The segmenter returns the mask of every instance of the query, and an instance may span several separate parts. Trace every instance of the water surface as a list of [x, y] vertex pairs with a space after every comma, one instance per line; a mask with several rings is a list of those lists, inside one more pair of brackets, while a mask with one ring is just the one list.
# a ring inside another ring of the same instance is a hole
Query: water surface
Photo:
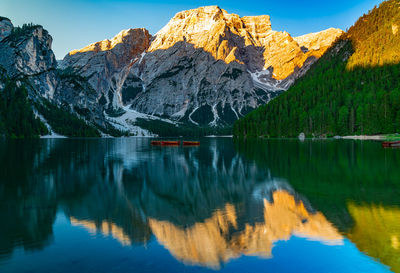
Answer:
[[294, 272], [400, 272], [400, 150], [384, 150], [377, 141], [323, 141], [269, 140], [235, 141], [229, 138], [217, 139], [203, 138], [200, 147], [151, 147], [149, 138], [123, 138], [119, 139], [56, 139], [25, 141], [0, 141], [0, 259], [0, 272]]

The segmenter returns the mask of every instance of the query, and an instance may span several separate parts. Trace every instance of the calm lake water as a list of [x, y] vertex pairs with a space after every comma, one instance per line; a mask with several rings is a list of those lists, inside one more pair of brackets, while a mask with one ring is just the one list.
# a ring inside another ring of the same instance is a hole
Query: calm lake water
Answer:
[[0, 140], [0, 272], [204, 272], [400, 272], [400, 150], [382, 149], [379, 142], [334, 140], [324, 141], [272, 140], [235, 141], [229, 138], [214, 139], [210, 138], [201, 139], [201, 146], [189, 148], [177, 147], [150, 147], [150, 139], [125, 138], [121, 139], [57, 139], [26, 141]]

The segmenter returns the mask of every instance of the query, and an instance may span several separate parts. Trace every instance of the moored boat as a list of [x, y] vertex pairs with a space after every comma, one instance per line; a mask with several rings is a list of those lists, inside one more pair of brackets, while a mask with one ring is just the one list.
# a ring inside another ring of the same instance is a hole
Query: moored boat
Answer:
[[151, 141], [151, 145], [156, 146], [160, 146], [161, 145], [161, 141]]
[[400, 149], [400, 141], [384, 141], [386, 142], [382, 142], [382, 146], [385, 148], [390, 147], [399, 147]]
[[183, 145], [186, 146], [199, 146], [200, 144], [200, 142], [198, 141], [183, 141]]
[[181, 141], [161, 141], [161, 145], [164, 146], [179, 146], [180, 142]]

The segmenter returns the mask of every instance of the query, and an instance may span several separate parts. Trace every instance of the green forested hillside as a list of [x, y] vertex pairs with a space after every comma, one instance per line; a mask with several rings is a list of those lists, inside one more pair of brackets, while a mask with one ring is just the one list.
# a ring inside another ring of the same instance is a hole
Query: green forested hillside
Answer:
[[47, 121], [51, 127], [53, 131], [59, 134], [70, 137], [99, 137], [101, 136], [98, 130], [93, 126], [88, 124], [82, 119], [75, 114], [70, 112], [66, 109], [61, 108], [50, 102], [46, 100], [43, 100], [42, 103], [38, 103], [35, 105], [38, 110], [44, 117]]
[[22, 85], [18, 86], [15, 81], [6, 80], [4, 89], [0, 93], [0, 136], [3, 135], [12, 138], [28, 138], [37, 137], [48, 133], [46, 126], [37, 118], [35, 116], [27, 97], [27, 89]]
[[382, 3], [379, 8], [375, 7], [369, 14], [363, 15], [347, 33], [347, 38], [351, 40], [355, 49], [354, 53], [350, 58], [348, 62], [347, 68], [350, 69], [361, 66], [362, 67], [372, 67], [381, 66], [389, 64], [396, 64], [400, 63], [400, 34], [399, 30], [400, 24], [400, 0], [390, 0]]
[[135, 124], [136, 125], [148, 131], [161, 137], [175, 137], [179, 136], [188, 137], [200, 137], [212, 135], [232, 135], [231, 127], [201, 127], [182, 123], [177, 125], [167, 122], [159, 120], [149, 120], [141, 118], [137, 118]]
[[[34, 113], [32, 106], [33, 102], [28, 99], [28, 92], [23, 82], [18, 83], [14, 80], [3, 78], [4, 87], [0, 92], [0, 137], [5, 136], [11, 138], [35, 138], [49, 133], [47, 128]], [[36, 108], [46, 119], [56, 133], [67, 136], [74, 137], [99, 137], [100, 133], [97, 129], [87, 123], [76, 115], [64, 109], [62, 109], [44, 100], [35, 104]]]
[[400, 2], [395, 0], [385, 2], [362, 17], [355, 24], [310, 70], [305, 77], [300, 80], [286, 92], [266, 105], [257, 109], [234, 124], [234, 135], [241, 136], [294, 137], [303, 131], [307, 135], [344, 135], [389, 133], [400, 132], [400, 86], [399, 82], [400, 70], [400, 32], [397, 32], [397, 26], [400, 26]]

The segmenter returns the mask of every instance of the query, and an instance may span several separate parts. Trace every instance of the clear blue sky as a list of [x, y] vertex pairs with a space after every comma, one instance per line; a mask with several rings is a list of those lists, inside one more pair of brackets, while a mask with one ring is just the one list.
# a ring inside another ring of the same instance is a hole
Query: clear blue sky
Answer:
[[15, 25], [31, 22], [43, 25], [53, 37], [53, 49], [58, 59], [62, 59], [67, 52], [107, 38], [111, 38], [122, 29], [146, 27], [153, 35], [161, 28], [179, 11], [209, 5], [217, 5], [231, 13], [235, 13], [241, 16], [258, 15], [271, 15], [272, 29], [280, 31], [284, 30], [295, 36], [318, 31], [331, 27], [336, 27], [345, 30], [353, 24], [361, 15], [379, 4], [382, 0], [259, 0], [252, 1], [248, 0], [222, 0], [214, 1], [172, 0], [168, 1], [156, 0], [138, 1], [132, 0], [0, 0], [0, 15], [10, 18]]

